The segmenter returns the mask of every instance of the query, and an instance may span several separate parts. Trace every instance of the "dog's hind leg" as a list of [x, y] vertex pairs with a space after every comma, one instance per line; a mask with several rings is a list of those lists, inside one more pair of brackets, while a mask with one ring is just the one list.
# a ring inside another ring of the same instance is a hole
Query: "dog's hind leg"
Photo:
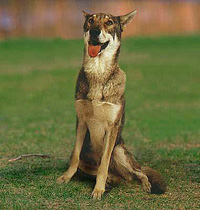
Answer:
[[115, 169], [120, 176], [124, 178], [126, 180], [131, 181], [135, 175], [141, 182], [144, 190], [144, 191], [149, 192], [156, 194], [163, 194], [166, 190], [166, 184], [159, 172], [156, 171], [148, 167], [141, 167], [133, 157], [131, 153], [129, 153], [123, 144], [116, 146], [114, 150], [112, 159], [110, 167]]
[[134, 176], [135, 176], [141, 181], [144, 191], [149, 192], [151, 191], [151, 185], [149, 181], [147, 176], [143, 173], [141, 167], [133, 157], [127, 150], [124, 145], [117, 145], [114, 150], [113, 153], [113, 155], [110, 167], [117, 171], [118, 174], [124, 179], [128, 181], [132, 181]]
[[121, 176], [119, 174], [111, 173], [109, 171], [108, 177], [106, 181], [106, 185], [107, 187], [112, 186], [114, 186], [118, 184], [123, 180]]

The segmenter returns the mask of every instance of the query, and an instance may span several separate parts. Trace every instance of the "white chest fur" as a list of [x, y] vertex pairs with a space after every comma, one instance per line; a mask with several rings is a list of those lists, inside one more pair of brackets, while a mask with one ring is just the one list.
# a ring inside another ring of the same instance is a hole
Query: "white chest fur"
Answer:
[[107, 102], [103, 102], [98, 100], [88, 101], [90, 100], [77, 100], [75, 103], [76, 112], [78, 117], [82, 119], [87, 123], [88, 121], [93, 120], [104, 123], [114, 123], [117, 119], [121, 106], [120, 104], [115, 104]]

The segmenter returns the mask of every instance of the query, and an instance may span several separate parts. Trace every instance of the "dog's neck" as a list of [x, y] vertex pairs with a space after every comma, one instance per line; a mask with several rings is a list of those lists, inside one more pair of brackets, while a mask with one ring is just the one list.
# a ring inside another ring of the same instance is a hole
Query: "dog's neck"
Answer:
[[107, 80], [113, 72], [117, 69], [116, 67], [118, 66], [117, 62], [118, 56], [120, 49], [120, 41], [116, 38], [110, 42], [108, 46], [101, 54], [94, 58], [91, 58], [88, 54], [87, 49], [88, 51], [88, 44], [87, 40], [85, 40], [84, 53], [83, 67], [87, 77], [90, 80], [94, 80], [97, 82], [103, 82]]

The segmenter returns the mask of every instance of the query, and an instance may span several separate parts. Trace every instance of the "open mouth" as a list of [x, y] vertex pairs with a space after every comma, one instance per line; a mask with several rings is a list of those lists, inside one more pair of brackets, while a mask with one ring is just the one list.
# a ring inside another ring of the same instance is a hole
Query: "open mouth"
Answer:
[[110, 41], [104, 42], [106, 43], [101, 43], [95, 40], [92, 40], [88, 42], [88, 52], [89, 56], [94, 58], [95, 57], [100, 54], [102, 50], [103, 50], [108, 46], [109, 42]]

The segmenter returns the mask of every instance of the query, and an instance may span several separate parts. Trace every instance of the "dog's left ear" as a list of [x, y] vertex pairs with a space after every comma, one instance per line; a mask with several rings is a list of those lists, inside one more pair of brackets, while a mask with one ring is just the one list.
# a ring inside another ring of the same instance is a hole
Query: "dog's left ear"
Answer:
[[90, 15], [90, 14], [82, 10], [82, 11], [84, 15], [86, 21]]
[[135, 10], [125, 15], [119, 16], [118, 17], [121, 27], [122, 31], [123, 31], [123, 30], [128, 24], [129, 23], [133, 20], [134, 16], [137, 14], [137, 10]]

